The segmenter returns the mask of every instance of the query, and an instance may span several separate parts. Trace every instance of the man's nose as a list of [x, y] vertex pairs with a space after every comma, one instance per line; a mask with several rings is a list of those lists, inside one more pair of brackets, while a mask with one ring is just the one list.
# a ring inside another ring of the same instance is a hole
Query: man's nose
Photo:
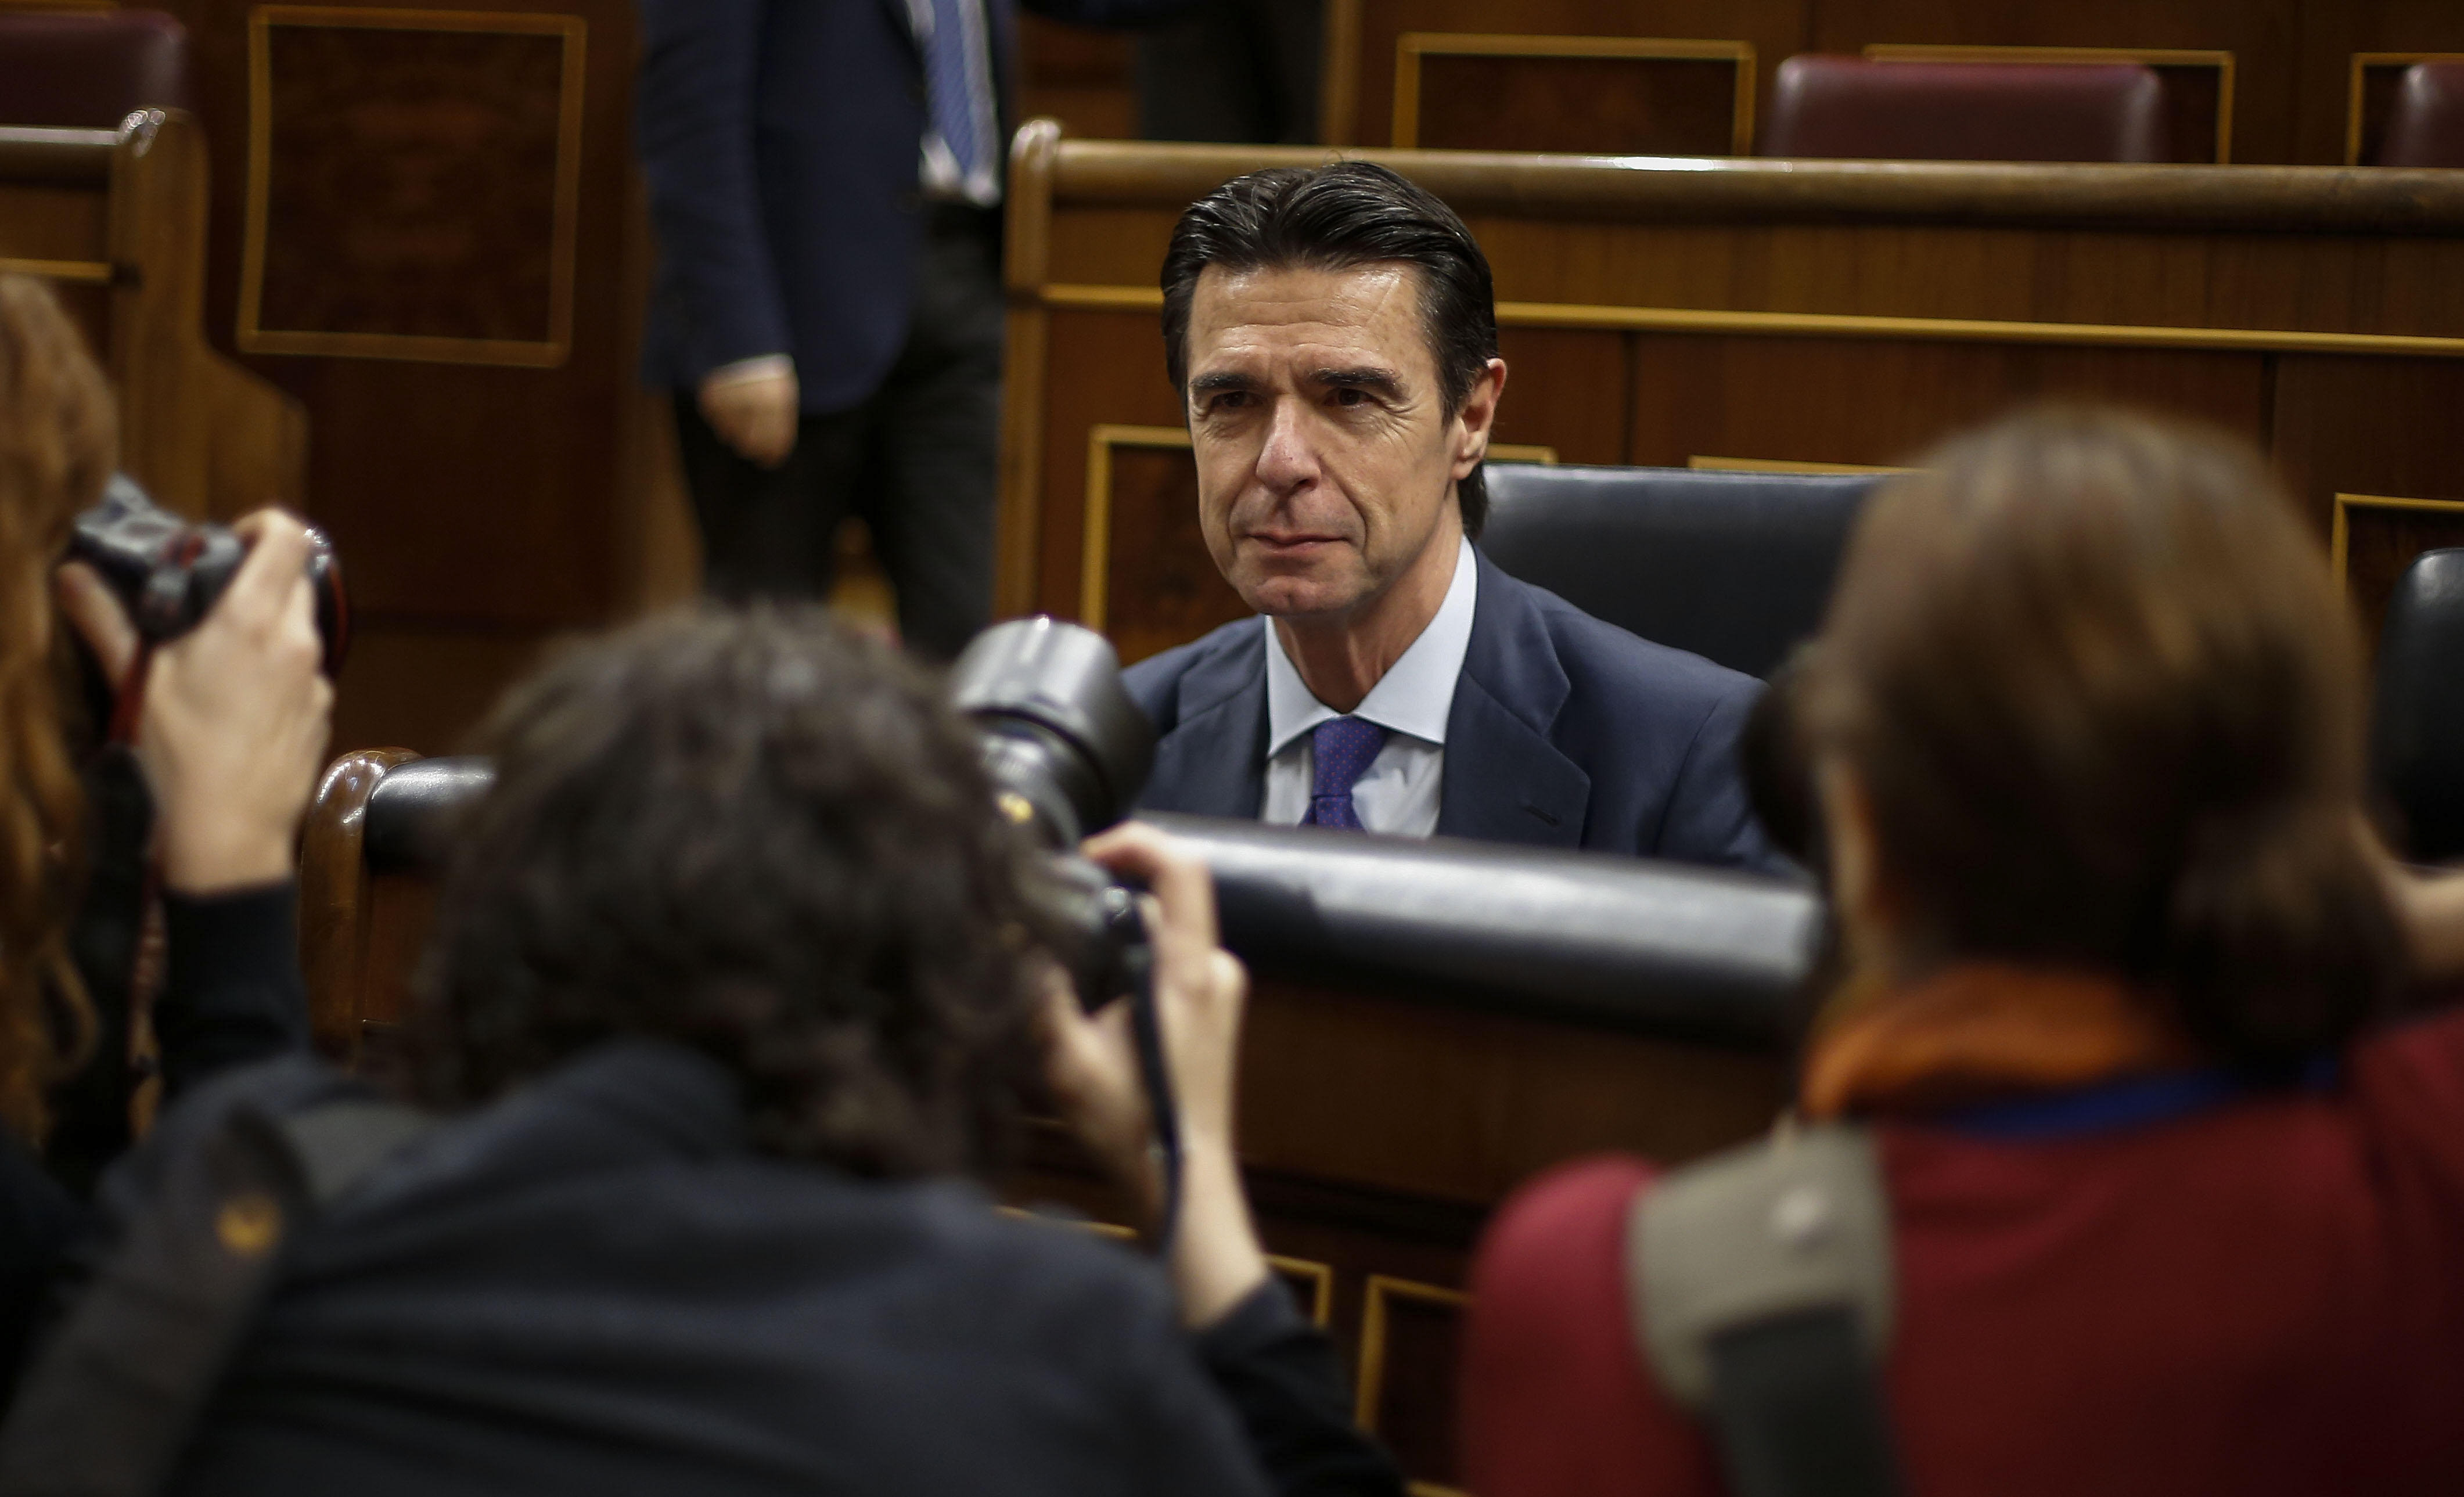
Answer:
[[1320, 475], [1306, 403], [1285, 399], [1275, 403], [1256, 467], [1260, 481], [1277, 493], [1290, 492]]

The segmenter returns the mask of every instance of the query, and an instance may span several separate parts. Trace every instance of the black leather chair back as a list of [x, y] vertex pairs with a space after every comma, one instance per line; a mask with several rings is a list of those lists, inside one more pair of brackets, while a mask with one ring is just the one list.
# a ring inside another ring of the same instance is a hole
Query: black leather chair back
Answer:
[[1820, 624], [1854, 520], [1881, 477], [1490, 463], [1485, 471], [1492, 506], [1481, 547], [1508, 575], [1554, 592], [1583, 610], [1655, 642], [1699, 653], [1722, 665], [1764, 678]]
[[2464, 856], [2464, 548], [2428, 551], [2414, 561], [2397, 585], [2384, 619], [2377, 667], [2371, 753], [2375, 788], [2396, 813], [2406, 854], [2418, 863], [2447, 862]]
[[[1812, 892], [1773, 879], [1599, 853], [1522, 848], [1448, 838], [1426, 842], [1183, 816], [1152, 817], [1196, 848], [1214, 873], [1224, 943], [1261, 975], [1353, 984], [1493, 1011], [1543, 1013], [1581, 1024], [1763, 1050], [1785, 1044], [1794, 1025], [1796, 996], [1823, 943], [1825, 913]], [[431, 872], [445, 858], [454, 818], [488, 791], [494, 767], [485, 758], [422, 760], [390, 769], [365, 801], [363, 855], [371, 872]]]

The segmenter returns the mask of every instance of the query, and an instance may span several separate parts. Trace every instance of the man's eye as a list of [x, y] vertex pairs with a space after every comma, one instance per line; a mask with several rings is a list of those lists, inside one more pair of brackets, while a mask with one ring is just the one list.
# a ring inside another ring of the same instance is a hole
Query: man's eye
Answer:
[[1370, 398], [1368, 392], [1356, 387], [1340, 387], [1334, 393], [1335, 402], [1339, 405], [1347, 407], [1355, 407], [1369, 403]]
[[1250, 395], [1244, 391], [1226, 391], [1219, 393], [1210, 399], [1207, 408], [1212, 411], [1240, 408], [1247, 404]]

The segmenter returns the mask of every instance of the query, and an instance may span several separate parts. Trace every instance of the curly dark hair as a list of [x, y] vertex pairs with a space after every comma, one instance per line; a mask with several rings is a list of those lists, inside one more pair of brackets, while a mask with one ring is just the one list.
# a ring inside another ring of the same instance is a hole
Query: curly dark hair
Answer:
[[436, 1101], [481, 1101], [598, 1042], [630, 1034], [677, 1042], [710, 1055], [742, 1078], [757, 1147], [879, 1177], [994, 1170], [1005, 1157], [1034, 1063], [1035, 951], [1046, 932], [1035, 902], [1031, 848], [996, 812], [974, 740], [920, 671], [810, 610], [760, 606], [664, 616], [580, 645], [508, 693], [480, 735], [497, 779], [462, 826], [420, 980], [425, 1088]]

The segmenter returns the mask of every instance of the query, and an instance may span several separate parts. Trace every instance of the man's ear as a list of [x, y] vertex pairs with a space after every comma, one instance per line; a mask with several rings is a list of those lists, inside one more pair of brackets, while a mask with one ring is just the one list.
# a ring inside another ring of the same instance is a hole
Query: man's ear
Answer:
[[1457, 413], [1455, 432], [1456, 446], [1452, 475], [1457, 481], [1468, 476], [1485, 457], [1491, 431], [1507, 376], [1507, 367], [1504, 360], [1492, 357], [1468, 392]]

